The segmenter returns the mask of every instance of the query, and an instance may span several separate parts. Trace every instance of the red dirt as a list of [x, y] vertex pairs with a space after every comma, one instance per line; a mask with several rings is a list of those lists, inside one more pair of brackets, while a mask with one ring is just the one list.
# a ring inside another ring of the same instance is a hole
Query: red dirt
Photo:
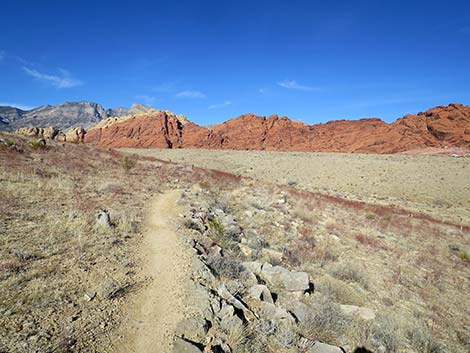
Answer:
[[210, 129], [191, 123], [182, 124], [177, 118], [162, 111], [152, 115], [136, 117], [104, 128], [91, 129], [85, 136], [85, 142], [101, 146], [114, 147], [167, 148], [184, 148], [254, 150], [303, 151], [381, 153], [397, 153], [415, 150], [434, 148], [459, 148], [463, 150], [470, 150], [470, 107], [459, 104], [451, 104], [447, 106], [441, 106], [413, 115], [407, 115], [390, 124], [378, 119], [363, 119], [355, 121], [343, 120], [329, 122], [325, 124], [308, 125], [275, 115], [266, 118], [250, 114], [246, 114], [215, 126]]

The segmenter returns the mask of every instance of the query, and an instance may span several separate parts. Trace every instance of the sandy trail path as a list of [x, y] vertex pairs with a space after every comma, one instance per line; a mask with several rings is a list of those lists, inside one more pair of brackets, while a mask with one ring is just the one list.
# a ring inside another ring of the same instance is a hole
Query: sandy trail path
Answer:
[[150, 282], [140, 293], [132, 306], [124, 336], [119, 345], [118, 352], [124, 353], [166, 353], [172, 351], [173, 339], [176, 326], [184, 317], [186, 285], [190, 279], [190, 272], [191, 256], [188, 250], [177, 236], [175, 224], [178, 209], [176, 203], [179, 197], [180, 191], [174, 190], [160, 195], [151, 201], [148, 213], [143, 249], [145, 259], [144, 276], [151, 278]]

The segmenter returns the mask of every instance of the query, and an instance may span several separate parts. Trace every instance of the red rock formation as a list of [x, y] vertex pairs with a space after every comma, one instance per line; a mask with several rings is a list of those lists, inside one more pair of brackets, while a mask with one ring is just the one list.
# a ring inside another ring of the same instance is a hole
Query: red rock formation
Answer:
[[177, 117], [162, 111], [150, 116], [140, 116], [102, 128], [91, 129], [85, 136], [85, 141], [96, 145], [114, 147], [175, 148], [204, 148], [211, 149], [309, 151], [382, 153], [395, 153], [425, 147], [455, 147], [470, 148], [470, 107], [457, 104], [452, 104], [446, 107], [437, 107], [416, 115], [408, 115], [389, 125], [379, 119], [363, 119], [355, 121], [342, 120], [329, 122], [325, 124], [309, 125], [292, 121], [286, 117], [280, 118], [274, 115], [269, 118], [248, 114], [229, 120], [210, 129], [191, 123], [182, 124]]

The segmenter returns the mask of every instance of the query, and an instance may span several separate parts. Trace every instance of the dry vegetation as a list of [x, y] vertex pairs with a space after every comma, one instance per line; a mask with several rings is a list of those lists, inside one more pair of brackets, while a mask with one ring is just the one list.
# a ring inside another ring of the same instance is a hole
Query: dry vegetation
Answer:
[[[315, 284], [315, 294], [303, 299], [309, 308], [307, 317], [299, 327], [301, 336], [353, 349], [363, 346], [374, 352], [439, 352], [466, 353], [470, 348], [468, 293], [470, 289], [468, 252], [469, 246], [469, 229], [408, 215], [392, 208], [370, 205], [364, 210], [364, 204], [350, 202], [283, 187], [248, 182], [225, 195], [215, 192], [199, 193], [198, 198], [203, 209], [214, 210], [222, 208], [232, 215], [242, 229], [242, 238], [234, 239], [217, 217], [208, 221], [206, 234], [223, 248], [227, 257], [208, 263], [225, 284], [228, 280], [234, 287], [233, 291], [243, 295], [243, 283], [234, 286], [233, 278], [242, 278], [243, 262], [257, 260], [309, 273]], [[246, 341], [236, 352], [290, 352], [287, 347], [298, 347], [299, 342], [281, 345], [278, 329], [249, 325], [245, 327]], [[340, 305], [352, 305], [374, 310], [376, 318], [372, 320], [361, 319], [360, 315], [347, 315], [340, 309]]]
[[456, 158], [445, 156], [381, 155], [365, 154], [323, 153], [249, 151], [188, 150], [184, 149], [123, 149], [141, 155], [150, 156], [179, 163], [223, 170], [228, 172], [278, 184], [295, 184], [297, 188], [341, 197], [346, 199], [359, 200], [377, 204], [392, 205], [419, 212], [424, 212], [436, 218], [448, 220], [457, 223], [470, 224], [470, 185], [468, 181], [470, 173], [470, 158]]
[[[112, 342], [112, 334], [119, 324], [127, 294], [136, 290], [146, 281], [139, 274], [139, 258], [136, 254], [139, 245], [144, 203], [148, 198], [178, 181], [183, 186], [186, 173], [200, 182], [203, 171], [187, 171], [183, 168], [154, 161], [146, 161], [131, 157], [124, 157], [113, 151], [80, 145], [49, 143], [19, 137], [12, 134], [0, 134], [0, 352], [88, 352], [92, 351], [107, 352]], [[109, 225], [104, 210], [109, 212]], [[97, 220], [101, 212], [103, 221]], [[211, 174], [204, 179], [210, 182]]]
[[[200, 204], [207, 209], [222, 209], [234, 218], [241, 229], [242, 237], [216, 217], [206, 221], [203, 231], [219, 244], [227, 256], [210, 264], [219, 280], [236, 294], [246, 290], [236, 281], [244, 277], [243, 261], [261, 260], [291, 269], [308, 272], [315, 285], [314, 293], [302, 299], [308, 308], [306, 318], [296, 333], [259, 321], [224, 332], [234, 352], [298, 352], [303, 343], [298, 337], [349, 347], [348, 353], [358, 346], [364, 346], [376, 352], [463, 353], [470, 351], [469, 310], [469, 228], [451, 224], [452, 217], [445, 217], [449, 222], [441, 222], [394, 208], [362, 203], [300, 190], [296, 185], [281, 186], [240, 178], [227, 173], [164, 163], [152, 157], [123, 156], [114, 151], [81, 145], [62, 145], [47, 142], [46, 146], [33, 146], [30, 140], [2, 133], [0, 148], [0, 352], [109, 352], [114, 350], [112, 343], [129, 297], [135, 294], [147, 279], [140, 277], [139, 247], [144, 202], [160, 190], [177, 187], [186, 190], [181, 205], [187, 209]], [[356, 315], [346, 315], [340, 305], [352, 305], [372, 309], [377, 316], [372, 320], [365, 320]], [[102, 223], [97, 217], [109, 211], [110, 226]], [[184, 225], [191, 233], [201, 226], [187, 220]]]

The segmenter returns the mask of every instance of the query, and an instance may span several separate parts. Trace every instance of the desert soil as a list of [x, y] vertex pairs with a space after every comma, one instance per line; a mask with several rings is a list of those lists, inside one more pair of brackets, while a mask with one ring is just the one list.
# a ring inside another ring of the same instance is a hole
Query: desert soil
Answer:
[[117, 344], [118, 352], [127, 353], [152, 352], [164, 353], [171, 352], [175, 330], [178, 323], [184, 318], [186, 286], [190, 279], [190, 274], [188, 270], [190, 266], [190, 255], [187, 249], [177, 236], [174, 223], [177, 213], [177, 207], [176, 203], [180, 193], [178, 190], [171, 190], [157, 197], [151, 202], [148, 213], [145, 237], [142, 246], [143, 252], [142, 256], [146, 259], [143, 271], [144, 276], [149, 278], [148, 285], [135, 297], [128, 315], [128, 324], [123, 327], [123, 339]]
[[346, 198], [374, 203], [398, 206], [407, 209], [429, 214], [436, 218], [450, 221], [459, 224], [470, 224], [470, 159], [445, 156], [413, 155], [385, 155], [334, 153], [272, 152], [264, 151], [232, 151], [173, 149], [122, 149], [127, 152], [202, 167], [222, 170], [264, 181], [280, 184], [296, 182], [296, 187], [311, 191], [316, 191]]

